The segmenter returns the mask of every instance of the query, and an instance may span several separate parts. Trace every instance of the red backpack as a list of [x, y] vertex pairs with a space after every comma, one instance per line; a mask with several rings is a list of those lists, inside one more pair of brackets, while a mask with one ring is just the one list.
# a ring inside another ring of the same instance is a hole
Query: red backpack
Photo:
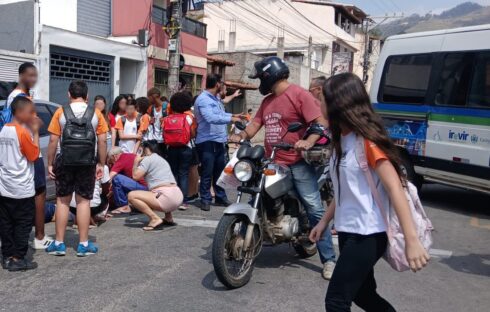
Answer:
[[187, 145], [190, 141], [191, 137], [191, 126], [187, 120], [187, 114], [171, 114], [163, 119], [163, 126], [164, 130], [163, 133], [163, 137], [165, 144], [171, 147], [179, 147]]

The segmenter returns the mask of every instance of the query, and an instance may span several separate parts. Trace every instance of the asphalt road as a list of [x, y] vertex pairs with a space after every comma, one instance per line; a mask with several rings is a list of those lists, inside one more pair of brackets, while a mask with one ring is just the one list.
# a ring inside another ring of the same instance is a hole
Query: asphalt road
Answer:
[[[257, 262], [253, 278], [248, 285], [238, 290], [228, 291], [217, 281], [212, 268], [210, 252], [215, 225], [223, 209], [216, 208], [209, 214], [194, 208], [184, 213], [180, 212], [175, 215], [179, 226], [152, 233], [145, 233], [140, 228], [145, 220], [141, 217], [134, 217], [114, 219], [91, 232], [92, 239], [96, 240], [102, 250], [98, 255], [86, 258], [76, 258], [74, 248], [77, 242], [76, 231], [69, 229], [67, 242], [69, 247], [67, 257], [53, 257], [38, 251], [33, 256], [40, 267], [34, 271], [19, 273], [0, 272], [0, 311], [251, 311], [322, 311], [325, 292], [328, 284], [320, 275], [321, 266], [318, 257], [307, 260], [298, 259], [288, 245], [264, 248]], [[375, 269], [380, 293], [392, 303], [398, 311], [490, 311], [490, 196], [436, 185], [423, 186], [422, 199], [435, 226], [433, 260], [426, 269], [418, 273], [397, 273], [381, 260]], [[47, 234], [54, 234], [53, 223], [47, 226]]]

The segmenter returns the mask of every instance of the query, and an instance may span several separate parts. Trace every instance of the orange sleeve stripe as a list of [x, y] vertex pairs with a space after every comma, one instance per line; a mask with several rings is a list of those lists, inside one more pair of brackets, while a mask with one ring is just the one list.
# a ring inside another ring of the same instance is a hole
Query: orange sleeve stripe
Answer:
[[20, 149], [22, 154], [26, 157], [28, 161], [32, 162], [38, 159], [40, 152], [39, 146], [35, 144], [34, 143], [30, 134], [27, 130], [22, 127], [18, 125], [16, 125], [16, 130], [19, 141]]
[[54, 114], [52, 119], [49, 125], [48, 130], [49, 133], [59, 136], [61, 136], [62, 133], [61, 132], [60, 117], [63, 112], [63, 110], [61, 106], [60, 108], [58, 108]]
[[120, 117], [116, 123], [116, 126], [114, 128], [118, 130], [124, 130], [124, 128], [122, 122], [122, 116], [121, 119]]
[[99, 135], [106, 133], [109, 131], [109, 128], [105, 119], [103, 115], [100, 111], [101, 110], [96, 109], [95, 112], [98, 119], [98, 123], [96, 131], [96, 134]]
[[383, 160], [387, 160], [388, 158], [384, 152], [374, 143], [368, 140], [365, 140], [365, 151], [368, 163], [371, 168], [376, 168], [376, 165], [378, 161]]
[[140, 126], [138, 130], [141, 134], [142, 133], [148, 130], [149, 125], [150, 121], [150, 118], [148, 114], [144, 114], [141, 118], [140, 122]]

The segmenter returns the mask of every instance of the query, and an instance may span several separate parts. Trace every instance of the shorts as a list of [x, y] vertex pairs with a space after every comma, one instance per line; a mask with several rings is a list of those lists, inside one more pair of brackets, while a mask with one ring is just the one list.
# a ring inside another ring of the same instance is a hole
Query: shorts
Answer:
[[46, 191], [46, 176], [44, 162], [42, 157], [39, 157], [34, 163], [34, 179], [35, 189], [36, 195], [38, 195]]
[[200, 163], [199, 156], [196, 148], [194, 147], [192, 147], [192, 157], [190, 165], [193, 166], [199, 165]]
[[177, 209], [183, 202], [184, 197], [182, 192], [178, 186], [164, 186], [160, 187], [156, 187], [150, 191], [156, 194], [161, 194], [157, 198], [160, 208], [165, 212], [171, 212]]
[[57, 156], [53, 165], [53, 170], [56, 177], [55, 181], [56, 189], [56, 196], [61, 197], [72, 196], [73, 192], [82, 197], [88, 200], [92, 200], [96, 181], [96, 165], [82, 166], [63, 166], [62, 163], [61, 157]]

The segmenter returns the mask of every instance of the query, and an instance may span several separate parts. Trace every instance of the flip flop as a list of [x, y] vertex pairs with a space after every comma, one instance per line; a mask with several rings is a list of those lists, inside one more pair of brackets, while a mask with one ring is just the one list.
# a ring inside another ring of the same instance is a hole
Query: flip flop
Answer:
[[149, 232], [158, 230], [162, 230], [164, 222], [163, 224], [163, 222], [155, 226], [152, 226], [148, 225], [142, 228], [144, 230], [142, 231]]
[[176, 225], [178, 224], [172, 221], [169, 221], [165, 219], [162, 218], [162, 222], [161, 225], [166, 226], [170, 226], [170, 227], [174, 226], [178, 226]]
[[123, 211], [116, 209], [114, 211], [113, 209], [110, 213], [113, 215], [129, 214], [132, 211]]

